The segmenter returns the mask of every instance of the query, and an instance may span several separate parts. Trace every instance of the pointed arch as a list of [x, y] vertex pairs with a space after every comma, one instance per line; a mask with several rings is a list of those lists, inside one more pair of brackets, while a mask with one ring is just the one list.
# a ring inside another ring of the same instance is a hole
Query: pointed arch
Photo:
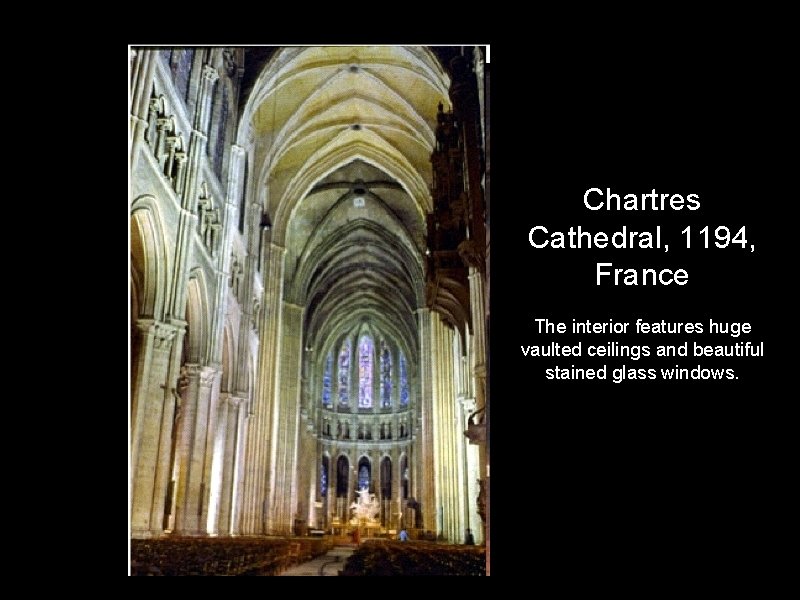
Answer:
[[187, 300], [186, 313], [187, 329], [186, 344], [187, 354], [185, 358], [187, 362], [194, 364], [204, 364], [207, 357], [209, 342], [210, 315], [207, 289], [203, 272], [198, 268], [191, 272], [187, 289]]
[[169, 262], [163, 225], [156, 200], [151, 196], [142, 196], [133, 201], [130, 222], [130, 271], [131, 282], [136, 298], [137, 314], [132, 314], [130, 319], [147, 318], [160, 319], [165, 312], [167, 283], [169, 272]]

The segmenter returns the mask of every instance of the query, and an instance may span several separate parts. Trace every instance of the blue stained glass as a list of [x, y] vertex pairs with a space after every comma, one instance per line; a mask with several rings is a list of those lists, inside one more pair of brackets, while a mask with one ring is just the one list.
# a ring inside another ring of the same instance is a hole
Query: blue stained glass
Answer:
[[328, 475], [327, 470], [328, 472], [326, 461], [322, 461], [320, 481], [321, 493], [321, 497], [326, 497], [327, 493]]
[[358, 485], [359, 489], [368, 488], [370, 483], [369, 470], [366, 465], [362, 465], [359, 470]]
[[332, 368], [332, 353], [329, 353], [326, 360], [325, 365], [322, 384], [322, 404], [327, 407], [331, 407], [331, 390]]
[[370, 408], [372, 405], [372, 366], [373, 342], [369, 337], [365, 336], [361, 338], [359, 345], [359, 408]]
[[381, 375], [382, 379], [381, 396], [381, 407], [391, 407], [391, 398], [392, 386], [391, 373], [392, 361], [390, 352], [384, 340], [381, 340]]
[[400, 355], [400, 360], [399, 364], [400, 368], [400, 401], [401, 405], [407, 405], [409, 397], [407, 376], [406, 365], [406, 360], [402, 352]]
[[350, 363], [351, 345], [350, 340], [346, 339], [342, 346], [339, 357], [339, 371], [338, 375], [339, 389], [339, 404], [343, 406], [347, 406], [349, 398]]

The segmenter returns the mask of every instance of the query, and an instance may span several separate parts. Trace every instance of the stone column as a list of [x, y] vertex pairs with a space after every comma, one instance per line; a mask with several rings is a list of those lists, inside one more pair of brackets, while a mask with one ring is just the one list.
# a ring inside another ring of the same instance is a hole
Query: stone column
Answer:
[[[475, 409], [486, 409], [477, 415], [478, 420], [488, 429], [487, 366], [487, 351], [488, 339], [486, 333], [488, 310], [486, 299], [486, 280], [483, 273], [484, 260], [480, 252], [474, 251], [462, 255], [469, 266], [470, 300], [470, 307], [474, 332], [472, 351], [472, 371], [474, 378], [474, 387]], [[488, 439], [476, 446], [477, 454], [478, 479], [485, 481], [488, 476], [489, 452]], [[475, 523], [473, 531], [477, 543], [479, 539], [486, 539], [485, 524], [482, 519]], [[480, 533], [475, 529], [481, 529]]]
[[313, 517], [315, 513], [314, 503], [316, 499], [317, 480], [319, 475], [319, 455], [317, 449], [315, 426], [314, 422], [308, 415], [306, 409], [299, 408], [300, 416], [296, 444], [297, 448], [293, 478], [297, 492], [296, 504], [293, 510], [294, 518], [304, 520], [308, 526], [314, 526]]
[[276, 478], [271, 494], [273, 501], [273, 526], [277, 532], [289, 533], [292, 529], [298, 499], [297, 478], [297, 457], [299, 444], [300, 400], [300, 376], [302, 356], [302, 333], [303, 307], [283, 301], [283, 323], [280, 350], [280, 384], [277, 402], [279, 407], [278, 418], [278, 431], [276, 463]]
[[435, 496], [438, 513], [438, 533], [452, 542], [458, 542], [463, 536], [464, 525], [463, 484], [464, 473], [463, 464], [463, 430], [459, 431], [454, 380], [455, 371], [454, 358], [454, 338], [458, 333], [446, 326], [438, 315], [433, 315], [431, 326], [433, 378], [433, 418], [435, 425], [434, 461], [436, 491]]
[[231, 516], [233, 501], [233, 485], [236, 462], [236, 447], [238, 428], [238, 408], [242, 400], [234, 396], [228, 396], [220, 394], [220, 411], [218, 427], [224, 430], [224, 436], [223, 465], [221, 474], [218, 531], [219, 535], [230, 535], [232, 522]]
[[241, 509], [244, 493], [244, 457], [246, 445], [246, 425], [248, 413], [248, 402], [244, 400], [237, 405], [236, 437], [235, 454], [233, 474], [231, 506], [231, 534], [238, 535], [241, 533]]
[[331, 446], [330, 453], [328, 477], [328, 492], [327, 515], [327, 524], [329, 526], [334, 516], [339, 516], [336, 511], [337, 501], [337, 489], [338, 473], [337, 468], [338, 452], [338, 445], [334, 442]]
[[436, 513], [436, 528], [437, 536], [445, 536], [445, 524], [444, 505], [448, 496], [447, 475], [446, 466], [449, 465], [446, 455], [446, 416], [444, 410], [445, 406], [443, 389], [445, 373], [441, 365], [442, 355], [442, 334], [440, 317], [435, 313], [431, 313], [431, 347], [430, 360], [432, 367], [432, 418], [434, 430], [433, 439], [433, 467], [435, 482], [434, 504]]
[[417, 459], [412, 463], [414, 471], [413, 479], [417, 493], [416, 500], [420, 503], [423, 519], [423, 528], [427, 530], [436, 530], [436, 514], [438, 509], [436, 505], [436, 493], [434, 475], [434, 437], [433, 404], [433, 389], [431, 321], [433, 315], [428, 308], [417, 309], [419, 331], [420, 359], [419, 369], [421, 386], [421, 396], [418, 400], [421, 411], [421, 430], [417, 446]]
[[264, 294], [259, 326], [260, 340], [258, 366], [258, 376], [254, 392], [250, 418], [246, 421], [248, 429], [244, 479], [244, 496], [242, 504], [242, 534], [262, 534], [267, 532], [268, 525], [266, 512], [268, 493], [274, 480], [273, 459], [276, 448], [276, 434], [277, 421], [273, 418], [274, 404], [279, 383], [278, 360], [282, 321], [281, 299], [283, 292], [283, 275], [285, 248], [269, 243], [264, 245]]
[[212, 433], [215, 418], [212, 397], [212, 390], [219, 376], [219, 370], [210, 367], [197, 365], [186, 365], [186, 374], [188, 383], [182, 404], [181, 426], [177, 451], [178, 471], [175, 530], [179, 535], [201, 535], [206, 532], [210, 473], [213, 455], [211, 448], [213, 441]]
[[207, 517], [204, 521], [207, 533], [212, 534], [227, 534], [220, 523], [222, 506], [226, 492], [224, 484], [225, 472], [230, 470], [231, 453], [227, 452], [228, 448], [227, 442], [229, 425], [229, 394], [220, 392], [215, 395], [212, 387], [212, 411], [215, 423], [209, 427], [209, 446], [207, 452], [210, 457], [210, 471], [207, 477], [209, 493], [208, 498]]
[[401, 513], [402, 507], [401, 465], [400, 452], [396, 445], [390, 450], [390, 456], [392, 463], [392, 488], [390, 508], [391, 516], [389, 527], [393, 529], [399, 528], [399, 513]]
[[169, 477], [169, 456], [175, 401], [170, 383], [170, 360], [172, 356], [173, 342], [180, 328], [161, 322], [141, 319], [136, 323], [141, 337], [137, 363], [133, 368], [131, 460], [132, 475], [131, 490], [131, 528], [133, 537], [146, 537], [160, 535], [163, 530], [164, 505]]

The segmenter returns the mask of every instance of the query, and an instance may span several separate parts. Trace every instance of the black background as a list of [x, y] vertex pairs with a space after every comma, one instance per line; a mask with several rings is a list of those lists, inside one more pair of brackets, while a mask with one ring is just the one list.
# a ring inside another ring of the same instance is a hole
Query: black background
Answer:
[[[510, 47], [493, 44], [490, 63], [491, 175], [490, 218], [491, 236], [491, 574], [514, 574], [536, 568], [575, 575], [575, 569], [597, 568], [609, 572], [675, 567], [675, 572], [707, 569], [712, 562], [735, 564], [754, 553], [764, 533], [783, 527], [774, 509], [785, 474], [779, 466], [786, 455], [781, 427], [788, 392], [779, 389], [777, 331], [791, 327], [790, 315], [781, 311], [786, 296], [786, 272], [775, 268], [782, 210], [774, 173], [764, 173], [763, 104], [754, 104], [751, 88], [768, 97], [770, 90], [759, 86], [763, 75], [731, 54], [711, 68], [695, 57], [633, 60], [631, 54], [550, 62], [524, 59]], [[708, 332], [708, 320], [751, 323], [752, 333], [735, 338], [725, 335], [576, 336], [538, 334], [535, 317], [571, 324], [571, 320], [700, 322]], [[610, 234], [622, 228], [652, 232], [658, 224], [669, 250], [534, 249], [528, 242], [528, 232], [535, 224], [566, 232], [572, 226]], [[732, 381], [547, 381], [543, 369], [554, 366], [599, 367], [605, 362], [610, 370], [624, 364], [638, 368], [683, 367], [734, 368], [739, 379]], [[619, 194], [656, 192], [700, 196], [700, 210], [591, 211], [583, 206], [584, 191], [596, 187]], [[612, 262], [615, 268], [684, 268], [689, 274], [688, 285], [630, 286], [595, 283], [596, 262]], [[689, 224], [695, 233], [706, 226], [746, 227], [748, 248], [704, 249], [697, 233], [687, 251], [681, 231]], [[747, 340], [765, 345], [765, 358], [693, 358], [692, 342], [725, 345]], [[648, 359], [586, 359], [587, 344], [610, 342], [650, 345], [653, 355]], [[584, 358], [525, 358], [519, 346], [577, 342], [583, 339]], [[655, 359], [655, 345], [689, 342], [690, 352], [686, 359]]]

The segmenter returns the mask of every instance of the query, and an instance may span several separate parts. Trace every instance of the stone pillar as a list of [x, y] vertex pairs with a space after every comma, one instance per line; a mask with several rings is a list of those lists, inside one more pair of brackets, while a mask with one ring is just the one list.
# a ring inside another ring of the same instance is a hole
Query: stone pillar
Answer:
[[295, 462], [294, 475], [296, 482], [297, 495], [295, 513], [294, 518], [304, 520], [308, 526], [315, 526], [314, 518], [315, 513], [314, 503], [317, 496], [317, 483], [319, 476], [319, 462], [321, 458], [317, 449], [315, 433], [315, 424], [308, 416], [306, 409], [300, 408], [300, 416], [297, 441], [297, 454]]
[[232, 396], [226, 397], [220, 394], [220, 412], [218, 425], [220, 429], [224, 428], [223, 467], [220, 488], [219, 519], [218, 534], [223, 535], [230, 535], [232, 527], [232, 509], [234, 498], [233, 482], [237, 459], [238, 409], [242, 399]]
[[360, 452], [357, 450], [357, 446], [352, 446], [351, 455], [349, 485], [348, 495], [345, 504], [345, 511], [346, 519], [349, 519], [351, 512], [349, 507], [357, 498], [359, 471]]
[[[462, 257], [469, 266], [470, 306], [473, 326], [472, 365], [472, 372], [474, 379], [474, 386], [475, 410], [485, 409], [476, 415], [478, 421], [482, 423], [488, 430], [487, 389], [487, 366], [486, 351], [488, 343], [486, 332], [486, 325], [488, 321], [488, 308], [486, 300], [486, 280], [483, 274], [484, 260], [481, 254], [473, 244], [470, 252], [462, 253]], [[476, 446], [477, 452], [478, 479], [485, 481], [488, 476], [488, 439]], [[477, 543], [479, 539], [486, 539], [486, 524], [480, 519], [472, 529]], [[480, 527], [481, 533], [475, 530]]]
[[419, 502], [423, 520], [423, 528], [427, 530], [436, 530], [436, 494], [434, 474], [434, 447], [433, 390], [431, 321], [433, 314], [428, 308], [422, 308], [417, 311], [419, 328], [420, 358], [419, 368], [421, 387], [421, 396], [418, 401], [421, 411], [421, 431], [417, 445], [418, 449], [416, 459], [412, 464], [415, 474], [412, 479], [415, 484], [416, 494], [415, 498]]
[[160, 535], [163, 530], [164, 505], [169, 477], [169, 460], [175, 401], [170, 383], [173, 343], [179, 331], [178, 327], [160, 322], [141, 319], [136, 323], [141, 337], [137, 361], [133, 368], [131, 460], [132, 477], [131, 488], [131, 528], [133, 537], [146, 537]]
[[435, 430], [434, 455], [435, 486], [435, 498], [438, 515], [438, 534], [452, 542], [457, 542], [463, 538], [465, 527], [463, 497], [464, 473], [462, 452], [465, 439], [459, 427], [454, 380], [456, 370], [454, 362], [455, 349], [454, 338], [458, 333], [446, 326], [438, 315], [431, 315], [431, 335], [432, 345], [431, 360], [433, 372], [433, 418]]
[[437, 537], [446, 537], [444, 517], [444, 503], [449, 496], [446, 481], [448, 473], [447, 468], [451, 466], [446, 457], [446, 416], [444, 412], [445, 404], [442, 397], [444, 393], [443, 388], [446, 373], [441, 364], [442, 356], [442, 334], [440, 317], [435, 313], [431, 313], [431, 347], [430, 360], [432, 367], [432, 418], [434, 430], [433, 455], [433, 466], [435, 482], [434, 502], [436, 514], [436, 529]]
[[280, 338], [280, 373], [279, 386], [275, 399], [278, 408], [276, 417], [277, 433], [275, 452], [275, 478], [270, 491], [271, 507], [271, 531], [287, 534], [291, 532], [297, 503], [296, 463], [298, 447], [298, 439], [300, 392], [299, 380], [302, 356], [302, 323], [303, 307], [286, 302], [282, 302], [283, 318], [282, 334]]
[[[227, 534], [220, 522], [222, 505], [225, 500], [226, 490], [224, 484], [225, 472], [230, 470], [230, 463], [232, 456], [228, 451], [229, 412], [230, 408], [229, 395], [218, 393], [216, 397], [216, 401], [212, 400], [212, 404], [215, 420], [213, 427], [209, 427], [209, 435], [210, 445], [208, 452], [211, 458], [211, 466], [208, 478], [208, 487], [209, 491], [206, 524], [206, 531], [210, 534]], [[234, 407], [231, 412], [236, 412]], [[214, 395], [212, 387], [212, 399]]]
[[231, 534], [238, 535], [241, 533], [241, 509], [244, 492], [244, 459], [246, 444], [246, 424], [248, 412], [248, 402], [244, 400], [237, 405], [236, 438], [235, 453], [232, 488], [231, 509]]
[[400, 514], [402, 510], [402, 491], [401, 464], [400, 451], [396, 445], [390, 450], [390, 455], [392, 462], [392, 489], [390, 509], [391, 513], [390, 528], [398, 529], [400, 525]]
[[279, 383], [278, 359], [282, 320], [281, 300], [283, 292], [283, 274], [285, 249], [274, 244], [264, 244], [264, 293], [259, 326], [260, 340], [257, 378], [250, 417], [247, 422], [247, 444], [244, 479], [244, 496], [242, 504], [242, 534], [250, 535], [267, 533], [267, 495], [274, 480], [273, 458], [276, 448], [276, 434], [277, 420], [273, 418], [274, 404]]
[[338, 473], [337, 468], [338, 452], [338, 445], [334, 442], [331, 446], [330, 452], [328, 478], [328, 491], [327, 514], [327, 524], [329, 525], [334, 517], [339, 516], [336, 511], [337, 501], [337, 489]]
[[181, 535], [201, 535], [206, 532], [206, 520], [208, 506], [210, 470], [213, 454], [210, 447], [213, 441], [212, 431], [215, 419], [212, 392], [220, 371], [211, 367], [196, 365], [186, 365], [187, 385], [182, 404], [181, 424], [177, 449], [178, 473], [176, 496], [176, 508], [175, 531]]

